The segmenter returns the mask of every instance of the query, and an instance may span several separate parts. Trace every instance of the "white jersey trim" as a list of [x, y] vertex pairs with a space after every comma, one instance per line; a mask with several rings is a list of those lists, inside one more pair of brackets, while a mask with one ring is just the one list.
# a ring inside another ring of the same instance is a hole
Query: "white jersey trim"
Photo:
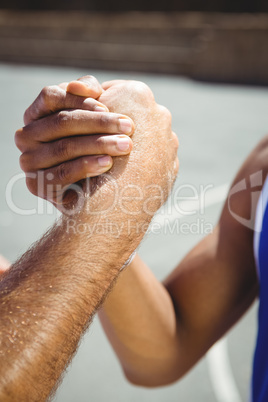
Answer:
[[268, 176], [267, 176], [260, 196], [258, 202], [256, 210], [255, 224], [254, 243], [254, 252], [257, 270], [258, 275], [260, 278], [259, 255], [260, 236], [262, 230], [263, 220], [265, 212], [268, 202]]

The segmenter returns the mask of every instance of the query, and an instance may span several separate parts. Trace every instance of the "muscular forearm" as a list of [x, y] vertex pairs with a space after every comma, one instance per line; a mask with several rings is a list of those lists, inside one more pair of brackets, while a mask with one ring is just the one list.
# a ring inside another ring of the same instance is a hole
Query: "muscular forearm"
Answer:
[[241, 250], [237, 249], [235, 255], [229, 243], [228, 236], [223, 236], [227, 240], [219, 245], [219, 240], [223, 234], [217, 227], [214, 232], [201, 241], [184, 259], [167, 279], [163, 287], [156, 279], [144, 264], [137, 258], [121, 277], [106, 302], [101, 312], [101, 319], [105, 330], [120, 360], [127, 377], [131, 381], [140, 385], [153, 386], [165, 385], [183, 376], [207, 351], [242, 315], [248, 308], [256, 296], [256, 274], [252, 266], [252, 255], [243, 256]]
[[177, 367], [178, 357], [178, 344], [176, 314], [170, 296], [162, 284], [157, 280], [149, 269], [137, 255], [132, 263], [120, 277], [115, 287], [108, 297], [99, 313], [103, 327], [119, 358], [127, 378], [132, 382], [140, 385], [151, 386], [165, 384], [178, 379]]
[[[131, 252], [135, 249], [142, 236], [131, 234], [129, 238], [123, 236], [120, 241], [110, 234], [99, 234], [95, 233], [91, 236], [72, 232], [79, 228], [72, 223], [72, 231], [68, 225], [68, 220], [64, 217], [62, 224], [55, 227], [4, 274], [0, 284], [0, 323], [1, 361], [0, 400], [13, 401], [18, 399], [22, 401], [42, 401], [46, 399], [59, 380], [61, 373], [69, 362], [76, 348], [81, 335], [118, 274], [120, 268]], [[92, 228], [97, 221], [100, 226], [103, 221], [99, 218], [91, 218], [86, 221]], [[76, 225], [86, 220], [80, 214], [76, 221]], [[114, 224], [118, 223], [119, 216], [115, 214], [113, 218]]]
[[[64, 191], [69, 184], [77, 181], [89, 195], [81, 212], [67, 221], [65, 217], [61, 226], [54, 227], [50, 233], [9, 270], [3, 278], [0, 287], [0, 326], [2, 346], [1, 350], [4, 362], [1, 368], [1, 398], [12, 402], [18, 394], [21, 400], [44, 400], [56, 384], [62, 371], [70, 360], [82, 333], [115, 279], [121, 267], [143, 238], [153, 214], [166, 199], [178, 168], [176, 155], [178, 142], [171, 130], [171, 118], [169, 113], [155, 103], [152, 93], [143, 83], [122, 83], [106, 85], [101, 101], [113, 112], [125, 113], [133, 119], [136, 129], [133, 135], [133, 152], [128, 157], [116, 157], [112, 168], [107, 175], [102, 175], [91, 180], [89, 189], [84, 179], [91, 175], [88, 167], [89, 159], [81, 157], [77, 175], [73, 177], [72, 172], [77, 172], [76, 157], [88, 151], [80, 142], [82, 134], [85, 140], [92, 114], [82, 112], [82, 120], [85, 130], [80, 131], [81, 115], [80, 111], [58, 113], [30, 123], [16, 134], [17, 144], [23, 153], [21, 163], [25, 166], [28, 187], [34, 193], [51, 200], [67, 213], [74, 212], [65, 208], [75, 205], [73, 197], [71, 203], [65, 202]], [[51, 141], [56, 142], [52, 156], [60, 150], [61, 160], [49, 160], [48, 165], [39, 165], [40, 154], [35, 150], [42, 149], [44, 154], [51, 154]], [[36, 172], [42, 171], [49, 183], [50, 195], [38, 186], [38, 175], [31, 181], [33, 165]], [[99, 119], [98, 132], [102, 133], [111, 117], [103, 113]], [[79, 146], [73, 142], [63, 143], [62, 138], [66, 138], [66, 131], [71, 138], [77, 135]], [[53, 175], [49, 169], [56, 164]], [[76, 156], [68, 151], [78, 151]], [[156, 146], [151, 146], [156, 137]], [[118, 130], [118, 123], [113, 127]]]

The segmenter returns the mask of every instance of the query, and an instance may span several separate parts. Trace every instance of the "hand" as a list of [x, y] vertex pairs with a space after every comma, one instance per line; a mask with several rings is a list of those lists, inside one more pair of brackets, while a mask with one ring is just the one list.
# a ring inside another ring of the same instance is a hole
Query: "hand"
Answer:
[[26, 174], [26, 183], [28, 188], [32, 193], [48, 200], [61, 209], [61, 204], [72, 204], [75, 200], [76, 192], [68, 191], [69, 186], [86, 178], [102, 174], [111, 168], [113, 160], [110, 156], [126, 155], [132, 150], [132, 142], [128, 135], [132, 134], [134, 127], [133, 122], [125, 116], [108, 112], [108, 108], [92, 97], [98, 98], [104, 90], [94, 77], [87, 76], [72, 82], [44, 88], [34, 102], [26, 111], [24, 117], [25, 127], [17, 131], [15, 137], [16, 144], [22, 153], [20, 160], [21, 167]]
[[[98, 100], [108, 107], [111, 112], [122, 113], [130, 117], [135, 125], [135, 131], [132, 137], [133, 147], [131, 154], [126, 157], [117, 157], [111, 170], [104, 175], [91, 179], [91, 196], [97, 188], [97, 202], [92, 201], [91, 211], [101, 210], [105, 211], [109, 207], [114, 208], [115, 212], [125, 209], [121, 219], [128, 213], [139, 218], [144, 213], [150, 220], [156, 211], [165, 201], [170, 191], [178, 170], [179, 163], [177, 157], [178, 141], [176, 136], [171, 129], [171, 113], [165, 108], [157, 104], [151, 91], [147, 85], [136, 81], [113, 81], [102, 84], [104, 91]], [[124, 196], [124, 208], [122, 208], [122, 200]], [[115, 192], [118, 196], [115, 201]]]

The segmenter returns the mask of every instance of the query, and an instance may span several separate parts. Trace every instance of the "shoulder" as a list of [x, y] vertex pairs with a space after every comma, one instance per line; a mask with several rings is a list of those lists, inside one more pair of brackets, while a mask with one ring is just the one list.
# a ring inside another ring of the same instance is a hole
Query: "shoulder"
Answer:
[[259, 142], [246, 159], [237, 173], [231, 186], [221, 216], [219, 224], [221, 235], [221, 246], [226, 250], [232, 259], [237, 261], [240, 266], [247, 266], [255, 268], [255, 264], [253, 248], [253, 244], [255, 221], [256, 211], [259, 198], [268, 173], [268, 134]]
[[[267, 135], [261, 139], [261, 140], [255, 147], [246, 159], [237, 175], [240, 176], [244, 174], [245, 178], [249, 177], [255, 173], [261, 172], [265, 181], [268, 171], [268, 135]], [[261, 186], [265, 183], [260, 183]]]

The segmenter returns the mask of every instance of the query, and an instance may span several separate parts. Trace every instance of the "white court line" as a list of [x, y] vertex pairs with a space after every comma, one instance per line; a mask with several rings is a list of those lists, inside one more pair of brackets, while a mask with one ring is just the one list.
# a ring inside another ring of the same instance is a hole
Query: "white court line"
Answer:
[[227, 340], [228, 339], [224, 338], [219, 341], [211, 348], [207, 354], [206, 359], [210, 378], [214, 393], [216, 397], [218, 402], [242, 402], [233, 374], [229, 359], [228, 350]]
[[[225, 337], [214, 345], [207, 354], [207, 362], [209, 375], [211, 383], [217, 402], [242, 402], [232, 371], [228, 353], [227, 339]], [[205, 203], [204, 207], [206, 208], [222, 202], [226, 199], [228, 192], [229, 184], [224, 184], [211, 189], [206, 192], [205, 199]], [[166, 212], [167, 207], [164, 207], [160, 212], [153, 220], [162, 226], [169, 222], [171, 223], [182, 218], [185, 214], [179, 214], [175, 206], [172, 206], [171, 211]], [[191, 201], [184, 201], [180, 202], [180, 209], [183, 211], [200, 211], [200, 196], [197, 200]]]

